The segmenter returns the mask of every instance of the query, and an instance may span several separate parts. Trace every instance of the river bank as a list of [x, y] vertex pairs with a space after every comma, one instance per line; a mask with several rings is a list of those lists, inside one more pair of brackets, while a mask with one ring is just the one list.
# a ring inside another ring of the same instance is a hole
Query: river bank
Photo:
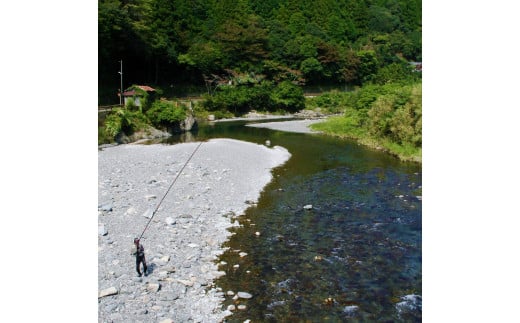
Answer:
[[[285, 163], [290, 157], [290, 153], [283, 147], [270, 147], [229, 139], [214, 139], [202, 144], [158, 209], [142, 239], [149, 268], [149, 276], [137, 277], [135, 269], [135, 260], [130, 254], [133, 238], [141, 234], [155, 208], [175, 177], [198, 144], [192, 143], [173, 145], [123, 145], [104, 148], [98, 152], [98, 288], [99, 292], [98, 317], [100, 322], [156, 321], [175, 322], [197, 321], [208, 322], [221, 321], [233, 312], [221, 310], [221, 306], [225, 292], [214, 287], [213, 280], [225, 274], [214, 262], [223, 251], [222, 244], [230, 237], [229, 227], [240, 225], [238, 218], [247, 208], [256, 203], [263, 188], [272, 178], [271, 169]], [[244, 299], [249, 297], [247, 291], [231, 291]]]

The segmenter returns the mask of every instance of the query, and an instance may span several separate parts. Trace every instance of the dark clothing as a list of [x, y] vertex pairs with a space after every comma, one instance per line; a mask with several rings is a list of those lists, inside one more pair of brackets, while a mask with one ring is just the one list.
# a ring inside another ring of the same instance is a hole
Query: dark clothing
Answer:
[[136, 270], [139, 276], [141, 276], [140, 266], [141, 262], [143, 264], [144, 274], [147, 275], [147, 268], [144, 251], [144, 247], [143, 246], [139, 244], [140, 245], [136, 245], [135, 253], [134, 253], [136, 256]]

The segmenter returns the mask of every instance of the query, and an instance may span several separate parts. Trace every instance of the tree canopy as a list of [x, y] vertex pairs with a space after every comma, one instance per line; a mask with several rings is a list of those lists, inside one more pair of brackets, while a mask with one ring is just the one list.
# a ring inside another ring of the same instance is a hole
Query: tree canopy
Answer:
[[421, 16], [422, 4], [420, 0], [159, 0], [98, 0], [98, 60], [99, 101], [106, 104], [117, 100], [117, 91], [120, 86], [118, 73], [119, 61], [123, 60], [125, 85], [146, 83], [169, 89], [178, 84], [204, 85], [209, 79], [223, 78], [234, 73], [254, 73], [276, 83], [287, 81], [299, 84], [321, 84], [325, 83], [361, 85], [367, 82], [384, 79], [384, 74], [400, 68], [395, 65], [404, 64], [408, 61], [421, 61]]

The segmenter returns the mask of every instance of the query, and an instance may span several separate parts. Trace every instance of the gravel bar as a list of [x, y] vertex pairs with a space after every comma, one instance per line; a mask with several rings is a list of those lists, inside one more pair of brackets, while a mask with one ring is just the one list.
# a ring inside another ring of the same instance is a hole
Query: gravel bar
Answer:
[[[285, 148], [277, 146], [271, 148], [261, 145], [230, 139], [213, 139], [202, 144], [162, 202], [141, 240], [145, 250], [148, 267], [148, 276], [138, 277], [135, 268], [135, 257], [130, 254], [133, 238], [141, 235], [150, 217], [177, 175], [199, 143], [186, 143], [174, 145], [122, 145], [101, 149], [98, 155], [98, 322], [220, 322], [233, 313], [221, 307], [226, 294], [213, 285], [213, 281], [226, 273], [219, 270], [216, 260], [225, 251], [222, 246], [231, 234], [229, 228], [239, 225], [240, 217], [248, 207], [256, 203], [263, 189], [272, 179], [271, 170], [285, 163], [291, 155]], [[238, 292], [248, 295], [248, 290]]]

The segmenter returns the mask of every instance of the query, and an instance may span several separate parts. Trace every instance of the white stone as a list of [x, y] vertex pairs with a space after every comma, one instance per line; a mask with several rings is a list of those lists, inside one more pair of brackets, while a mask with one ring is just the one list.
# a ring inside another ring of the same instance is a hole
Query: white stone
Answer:
[[146, 288], [148, 291], [153, 292], [157, 292], [160, 288], [160, 284], [156, 283], [149, 283]]
[[112, 287], [105, 289], [101, 291], [100, 292], [98, 297], [100, 298], [103, 297], [117, 294], [118, 293], [118, 289], [117, 291], [116, 287]]
[[238, 310], [246, 310], [247, 308], [247, 306], [242, 304], [237, 306]]
[[142, 216], [147, 218], [151, 218], [153, 215], [153, 209], [150, 208], [148, 209], [144, 212]]
[[125, 215], [133, 215], [137, 214], [137, 212], [135, 208], [134, 207], [130, 207], [130, 209], [129, 207], [125, 213]]
[[165, 220], [165, 221], [168, 225], [172, 225], [176, 223], [175, 219], [174, 219], [171, 217], [167, 217]]
[[170, 256], [166, 255], [160, 258], [160, 260], [164, 262], [168, 262], [170, 260]]
[[312, 209], [314, 207], [310, 204], [306, 205], [303, 207], [303, 209], [308, 210]]
[[173, 323], [175, 322], [171, 319], [166, 319], [159, 322], [160, 323]]
[[189, 287], [193, 286], [194, 282], [190, 280], [187, 280], [177, 279], [177, 283], [178, 282], [184, 285]]
[[237, 295], [239, 298], [248, 299], [252, 298], [253, 297], [250, 293], [244, 292], [238, 292]]
[[240, 252], [239, 255], [240, 257], [244, 257], [248, 255], [246, 252]]
[[103, 236], [107, 235], [108, 233], [108, 231], [106, 229], [104, 224], [99, 224], [98, 227], [98, 235]]

